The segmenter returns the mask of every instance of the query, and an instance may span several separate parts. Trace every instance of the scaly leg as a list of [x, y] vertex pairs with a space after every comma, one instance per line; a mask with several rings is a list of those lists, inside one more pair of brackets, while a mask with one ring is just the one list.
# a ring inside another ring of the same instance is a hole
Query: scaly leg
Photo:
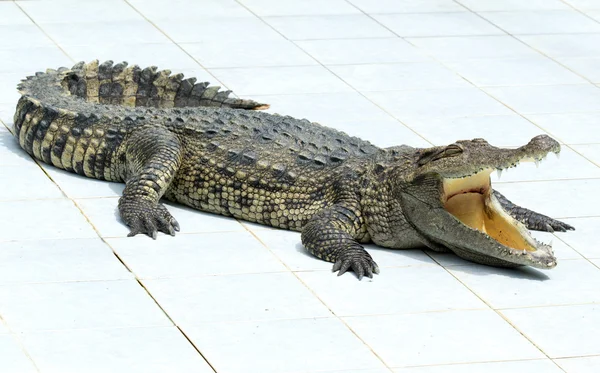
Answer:
[[146, 234], [156, 240], [157, 230], [172, 235], [179, 230], [179, 225], [164, 206], [158, 202], [167, 189], [180, 165], [182, 156], [182, 150], [178, 138], [166, 129], [157, 127], [144, 128], [132, 134], [125, 145], [126, 153], [126, 185], [122, 196], [119, 201], [119, 211], [122, 219], [131, 230], [128, 236], [133, 236], [139, 233]]
[[373, 273], [378, 274], [379, 268], [365, 249], [358, 243], [357, 238], [365, 234], [363, 220], [356, 215], [354, 206], [347, 203], [340, 203], [331, 206], [315, 214], [303, 228], [301, 237], [303, 245], [307, 248], [310, 253], [321, 259], [334, 263], [333, 271], [339, 271], [338, 276], [343, 274], [350, 269], [354, 271], [360, 280], [364, 276], [373, 277]]
[[560, 232], [565, 232], [568, 230], [575, 230], [575, 228], [570, 225], [533, 211], [516, 205], [509, 200], [496, 190], [493, 190], [494, 194], [496, 198], [502, 206], [512, 217], [521, 222], [529, 229], [533, 230], [551, 232], [559, 231]]

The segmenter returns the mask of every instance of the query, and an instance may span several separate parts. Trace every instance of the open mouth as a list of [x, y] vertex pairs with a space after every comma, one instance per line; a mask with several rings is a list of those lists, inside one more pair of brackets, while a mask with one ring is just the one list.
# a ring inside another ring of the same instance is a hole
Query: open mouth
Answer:
[[556, 266], [551, 247], [535, 240], [523, 224], [509, 215], [504, 209], [492, 193], [490, 175], [493, 169], [485, 169], [475, 174], [461, 178], [444, 178], [443, 183], [443, 191], [442, 202], [445, 209], [463, 224], [487, 236], [503, 246], [513, 255], [526, 255], [534, 257], [545, 257], [543, 268], [550, 268]]

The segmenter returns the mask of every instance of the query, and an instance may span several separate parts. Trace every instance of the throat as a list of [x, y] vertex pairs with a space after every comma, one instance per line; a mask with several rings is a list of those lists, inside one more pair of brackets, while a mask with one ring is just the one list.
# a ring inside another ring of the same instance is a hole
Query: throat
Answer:
[[464, 224], [470, 227], [478, 230], [484, 233], [487, 233], [485, 222], [486, 218], [485, 209], [485, 195], [478, 193], [462, 193], [454, 196], [447, 201], [445, 205], [446, 210], [458, 219]]

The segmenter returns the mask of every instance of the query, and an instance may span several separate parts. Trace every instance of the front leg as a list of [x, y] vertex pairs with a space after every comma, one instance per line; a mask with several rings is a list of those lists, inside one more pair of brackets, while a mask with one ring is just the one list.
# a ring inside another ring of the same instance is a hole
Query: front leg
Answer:
[[341, 202], [324, 209], [314, 215], [302, 229], [301, 239], [303, 244], [310, 253], [321, 259], [334, 263], [333, 271], [339, 271], [338, 276], [344, 274], [347, 270], [352, 269], [360, 280], [364, 276], [373, 277], [373, 273], [378, 274], [380, 269], [365, 249], [359, 244], [357, 240], [367, 235], [364, 222], [360, 216], [357, 203]]
[[181, 145], [177, 137], [166, 129], [159, 127], [148, 127], [133, 132], [124, 145], [126, 165], [126, 185], [122, 196], [119, 200], [119, 211], [122, 219], [131, 230], [128, 236], [133, 236], [139, 233], [146, 234], [156, 240], [157, 230], [172, 235], [179, 230], [179, 225], [164, 206], [158, 202], [168, 188], [178, 169], [182, 158], [182, 152]]
[[496, 198], [502, 206], [504, 210], [508, 212], [513, 218], [523, 223], [528, 229], [533, 230], [551, 232], [559, 231], [560, 232], [565, 232], [568, 230], [575, 230], [575, 228], [563, 222], [551, 218], [547, 216], [522, 207], [516, 205], [505, 197], [498, 191], [494, 190], [494, 194]]

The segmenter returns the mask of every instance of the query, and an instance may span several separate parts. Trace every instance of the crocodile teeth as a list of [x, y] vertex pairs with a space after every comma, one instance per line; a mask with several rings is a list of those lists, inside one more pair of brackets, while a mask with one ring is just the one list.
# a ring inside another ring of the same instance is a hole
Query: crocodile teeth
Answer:
[[501, 179], [502, 171], [502, 169], [496, 169], [497, 178], [500, 179]]
[[538, 167], [539, 167], [541, 160], [537, 159], [535, 159], [534, 162], [537, 168]]
[[560, 152], [555, 152], [557, 153], [554, 153], [557, 159], [560, 159]]

